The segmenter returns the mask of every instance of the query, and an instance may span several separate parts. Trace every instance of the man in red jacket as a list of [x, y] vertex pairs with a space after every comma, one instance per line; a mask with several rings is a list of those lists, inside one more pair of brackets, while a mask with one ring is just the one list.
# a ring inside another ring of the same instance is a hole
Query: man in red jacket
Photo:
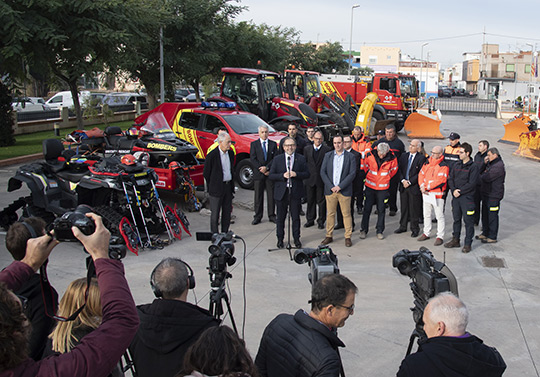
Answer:
[[76, 227], [72, 228], [74, 234], [82, 243], [94, 262], [101, 294], [103, 320], [100, 326], [86, 337], [70, 352], [49, 357], [37, 362], [28, 357], [27, 349], [28, 343], [29, 323], [23, 311], [24, 300], [11, 292], [16, 290], [40, 268], [58, 242], [47, 235], [28, 240], [26, 255], [21, 261], [15, 261], [0, 273], [0, 345], [0, 377], [16, 376], [27, 377], [43, 376], [72, 377], [105, 377], [111, 372], [127, 348], [137, 329], [139, 322], [134, 302], [126, 280], [123, 274], [123, 265], [119, 260], [110, 260], [108, 254], [110, 233], [103, 225], [101, 217], [91, 213], [86, 215], [94, 220], [97, 229], [92, 235], [86, 236]]
[[443, 149], [440, 145], [432, 148], [431, 156], [428, 160], [428, 163], [423, 166], [418, 177], [418, 183], [422, 192], [423, 204], [424, 230], [423, 234], [418, 239], [418, 241], [424, 241], [430, 238], [431, 227], [432, 225], [431, 219], [432, 207], [434, 211], [437, 221], [437, 235], [434, 245], [438, 246], [443, 244], [445, 224], [444, 213], [444, 203], [443, 194], [446, 188], [449, 173], [449, 169], [444, 160]]

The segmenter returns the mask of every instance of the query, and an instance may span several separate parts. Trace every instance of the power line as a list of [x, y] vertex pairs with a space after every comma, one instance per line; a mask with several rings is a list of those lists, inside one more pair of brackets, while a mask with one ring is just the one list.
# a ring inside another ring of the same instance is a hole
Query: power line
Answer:
[[358, 42], [354, 44], [357, 44], [391, 44], [396, 44], [417, 43], [435, 41], [446, 40], [464, 38], [474, 36], [482, 35], [483, 33], [479, 32], [481, 33], [476, 33], [461, 35], [445, 37], [415, 40], [403, 41], [378, 42]]

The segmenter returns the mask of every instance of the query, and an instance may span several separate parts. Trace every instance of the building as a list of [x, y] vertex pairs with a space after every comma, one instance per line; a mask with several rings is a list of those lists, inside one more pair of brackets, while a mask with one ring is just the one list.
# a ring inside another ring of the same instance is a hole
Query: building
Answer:
[[418, 79], [419, 93], [425, 93], [426, 98], [427, 97], [437, 96], [438, 92], [439, 72], [439, 63], [435, 62], [415, 60], [414, 58], [410, 60], [403, 60], [399, 62], [399, 73], [415, 75]]
[[401, 59], [401, 49], [394, 47], [362, 46], [360, 52], [360, 66], [367, 66], [374, 70], [375, 73], [398, 73], [399, 64]]

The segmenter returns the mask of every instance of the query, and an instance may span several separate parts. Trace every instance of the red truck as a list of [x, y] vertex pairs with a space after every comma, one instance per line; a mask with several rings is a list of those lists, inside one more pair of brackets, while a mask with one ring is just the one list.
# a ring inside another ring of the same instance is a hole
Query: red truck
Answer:
[[409, 115], [417, 109], [418, 103], [418, 86], [415, 76], [393, 73], [375, 73], [373, 77], [367, 76], [353, 76], [324, 74], [320, 76], [320, 82], [323, 92], [328, 95], [334, 93], [346, 102], [349, 95], [355, 103], [360, 105], [369, 92], [375, 92], [378, 96], [379, 100], [373, 111], [373, 117], [378, 120], [395, 118], [394, 123], [398, 132], [402, 129], [405, 121]]

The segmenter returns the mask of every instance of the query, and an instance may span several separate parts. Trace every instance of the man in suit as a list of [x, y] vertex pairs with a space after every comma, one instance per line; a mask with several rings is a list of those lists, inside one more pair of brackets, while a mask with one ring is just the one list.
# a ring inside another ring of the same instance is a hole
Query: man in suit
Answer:
[[207, 183], [209, 196], [211, 214], [210, 223], [211, 233], [218, 233], [218, 221], [221, 210], [221, 232], [225, 233], [229, 231], [232, 207], [232, 201], [234, 189], [233, 176], [234, 154], [231, 149], [231, 139], [229, 133], [220, 133], [217, 139], [218, 143], [218, 147], [211, 151], [206, 157], [203, 171], [203, 175]]
[[319, 229], [324, 229], [324, 224], [326, 220], [326, 200], [324, 194], [324, 184], [321, 177], [320, 172], [322, 164], [325, 154], [332, 149], [323, 143], [324, 139], [322, 132], [318, 131], [313, 135], [313, 145], [309, 145], [304, 148], [304, 156], [306, 160], [309, 172], [309, 178], [303, 181], [307, 192], [307, 203], [306, 218], [307, 222], [303, 226], [307, 228], [314, 225], [317, 213], [318, 206], [318, 214], [317, 223]]
[[270, 221], [275, 223], [276, 219], [275, 212], [275, 206], [273, 194], [273, 183], [268, 177], [272, 160], [277, 153], [277, 143], [268, 139], [268, 126], [264, 124], [258, 127], [259, 138], [251, 143], [250, 148], [250, 159], [254, 167], [253, 177], [254, 179], [254, 204], [255, 214], [251, 225], [256, 225], [261, 222], [263, 215], [263, 201], [265, 188], [267, 192], [267, 210]]
[[[292, 123], [288, 125], [288, 136], [294, 139], [294, 140], [296, 144], [296, 153], [301, 154], [303, 154], [303, 151], [307, 143], [306, 139], [299, 135], [297, 125], [294, 123]], [[285, 138], [280, 140], [279, 149], [280, 147], [279, 153], [284, 153], [283, 142], [284, 144]]]
[[[351, 197], [351, 215], [353, 230], [354, 232], [355, 225], [354, 214], [355, 202], [358, 207], [358, 201], [363, 202], [363, 198], [359, 199], [360, 195], [363, 197], [363, 183], [364, 175], [359, 175], [361, 163], [361, 154], [352, 148], [353, 141], [351, 135], [343, 135], [343, 144], [344, 150], [350, 153], [354, 156], [356, 165], [356, 173], [355, 178], [353, 182], [353, 194]], [[340, 206], [338, 202], [337, 217], [337, 224], [334, 229], [340, 229], [344, 228], [342, 211], [340, 210]], [[362, 207], [362, 204], [359, 205]]]
[[285, 137], [282, 142], [284, 153], [277, 155], [274, 159], [271, 165], [269, 178], [274, 182], [274, 199], [276, 200], [277, 212], [277, 223], [276, 227], [277, 243], [278, 248], [284, 248], [284, 229], [285, 219], [289, 210], [291, 211], [292, 223], [292, 229], [295, 247], [299, 248], [303, 247], [300, 240], [300, 219], [301, 199], [304, 194], [303, 180], [309, 177], [309, 174], [305, 158], [301, 154], [295, 153], [296, 149], [296, 143], [294, 139], [290, 137]]
[[419, 219], [422, 214], [423, 203], [422, 196], [418, 183], [418, 175], [427, 158], [421, 152], [421, 141], [417, 139], [413, 139], [410, 143], [409, 148], [409, 152], [402, 154], [398, 161], [398, 171], [400, 182], [399, 188], [400, 194], [401, 210], [400, 227], [393, 232], [399, 234], [407, 231], [407, 224], [410, 220], [411, 237], [418, 237], [420, 229], [419, 224]]
[[353, 192], [353, 182], [356, 175], [356, 164], [354, 156], [350, 153], [344, 150], [343, 143], [343, 137], [339, 135], [333, 138], [334, 151], [331, 151], [326, 154], [321, 168], [321, 177], [325, 185], [324, 191], [326, 199], [327, 210], [326, 231], [326, 238], [320, 243], [324, 245], [333, 242], [333, 235], [337, 205], [339, 204], [343, 215], [343, 219], [345, 227], [345, 247], [352, 247], [351, 235], [352, 237], [351, 199]]

